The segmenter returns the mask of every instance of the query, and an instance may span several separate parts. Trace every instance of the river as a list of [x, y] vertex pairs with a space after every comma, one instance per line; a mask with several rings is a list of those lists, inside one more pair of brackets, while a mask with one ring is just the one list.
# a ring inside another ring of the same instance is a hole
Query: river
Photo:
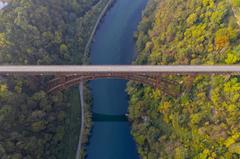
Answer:
[[[134, 55], [135, 48], [133, 36], [139, 22], [141, 18], [141, 14], [148, 0], [117, 0], [113, 7], [108, 12], [104, 18], [103, 22], [99, 27], [98, 31], [96, 32], [95, 39], [91, 47], [91, 52], [90, 57], [91, 63], [95, 65], [114, 64], [114, 65], [118, 64], [122, 65], [131, 63]], [[87, 150], [87, 159], [139, 159], [135, 143], [130, 133], [131, 128], [129, 123], [125, 120], [121, 121], [113, 121], [96, 121], [93, 123], [93, 127]], [[90, 82], [90, 86], [92, 91], [93, 101], [93, 113], [112, 116], [117, 115], [123, 115], [127, 113], [128, 105], [128, 97], [125, 91], [127, 81], [121, 80], [116, 80], [102, 79]]]

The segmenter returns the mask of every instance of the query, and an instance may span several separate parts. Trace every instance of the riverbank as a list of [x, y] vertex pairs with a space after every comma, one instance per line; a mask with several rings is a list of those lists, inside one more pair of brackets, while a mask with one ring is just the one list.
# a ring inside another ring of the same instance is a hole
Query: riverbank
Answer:
[[84, 125], [85, 121], [85, 116], [84, 101], [83, 86], [83, 82], [80, 82], [79, 89], [79, 94], [81, 109], [81, 126], [80, 130], [79, 141], [76, 155], [76, 159], [80, 159], [80, 155], [82, 148], [81, 149], [82, 144], [82, 140], [84, 131], [85, 123]]
[[[130, 133], [131, 127], [129, 121], [109, 118], [104, 117], [121, 116], [127, 114], [128, 104], [128, 98], [125, 91], [126, 85], [126, 81], [122, 80], [95, 80], [90, 82], [91, 93], [93, 98], [93, 105], [92, 112], [99, 117], [102, 117], [94, 121], [91, 133], [87, 147], [87, 159], [94, 159], [98, 158], [111, 159], [138, 159], [138, 156], [135, 143]], [[141, 12], [145, 6], [146, 0], [131, 1], [131, 3], [127, 0], [118, 0], [104, 18], [94, 37], [94, 41], [91, 46], [90, 59], [91, 63], [96, 65], [111, 64], [129, 64], [131, 63], [134, 51], [134, 41], [133, 37], [135, 30], [136, 32], [137, 25], [141, 18]]]
[[[0, 114], [1, 131], [0, 136], [3, 136], [0, 145], [0, 158], [30, 158], [41, 159], [46, 158], [71, 159], [75, 158], [78, 141], [80, 125], [80, 115], [79, 96], [77, 88], [64, 91], [49, 95], [46, 91], [46, 83], [52, 77], [38, 77], [14, 78], [6, 77], [6, 81], [1, 81], [1, 86], [3, 86], [3, 95], [0, 99], [2, 106], [0, 110], [7, 113]], [[21, 64], [58, 65], [65, 64], [69, 65], [73, 64], [78, 65], [83, 64], [84, 48], [86, 45], [96, 21], [109, 0], [73, 1], [60, 1], [56, 0], [46, 1], [37, 0], [33, 2], [31, 1], [14, 1], [10, 2], [8, 6], [0, 11], [1, 27], [1, 46], [0, 53], [1, 55], [0, 62], [4, 64]], [[16, 146], [16, 139], [22, 146]], [[14, 16], [21, 13], [21, 18]], [[20, 128], [15, 125], [22, 125]]]
[[[237, 140], [231, 140], [240, 132], [239, 117], [239, 108], [239, 98], [233, 101], [231, 97], [239, 94], [238, 90], [233, 88], [239, 88], [239, 78], [236, 76], [231, 77], [227, 76], [208, 76], [201, 75], [197, 76], [165, 76], [166, 80], [174, 81], [181, 84], [182, 92], [177, 92], [173, 89], [168, 90], [178, 94], [177, 99], [167, 95], [162, 91], [134, 84], [130, 85], [128, 89], [130, 96], [129, 116], [133, 122], [132, 128], [132, 132], [136, 140], [141, 158], [149, 158], [153, 159], [162, 158], [223, 158], [240, 159], [240, 152], [236, 150], [240, 142]], [[211, 64], [219, 65], [226, 64], [237, 64], [239, 61], [239, 28], [232, 13], [230, 4], [226, 1], [197, 1], [167, 0], [153, 1], [153, 5], [148, 5], [153, 11], [145, 14], [138, 31], [137, 36], [137, 46], [139, 49], [136, 64], [141, 65], [153, 64], [160, 65], [193, 65], [200, 64], [204, 65]], [[234, 132], [228, 131], [234, 127]], [[229, 108], [231, 104], [231, 111], [227, 111]]]
[[[86, 100], [85, 102], [85, 98], [89, 99], [89, 92], [86, 93], [84, 90], [88, 90], [88, 85], [86, 84], [81, 83], [79, 87], [79, 93], [81, 112], [81, 127], [79, 137], [78, 147], [76, 153], [76, 159], [84, 158], [85, 156], [85, 147], [88, 142], [88, 137], [90, 133], [92, 120], [91, 107], [90, 100]], [[102, 20], [107, 12], [113, 4], [114, 4], [115, 0], [109, 0], [101, 12], [95, 24], [91, 33], [88, 41], [85, 47], [84, 54], [85, 59], [84, 61], [87, 65], [89, 62], [89, 60], [85, 60], [89, 58], [89, 54], [90, 46], [93, 40], [95, 34], [97, 30], [99, 25], [100, 25]]]
[[[65, 159], [67, 158], [72, 159], [79, 158], [84, 158], [85, 152], [85, 146], [88, 141], [88, 137], [91, 127], [91, 99], [89, 90], [86, 84], [84, 84], [83, 89], [84, 101], [80, 100], [80, 95], [79, 88], [75, 88], [67, 90], [63, 93], [67, 96], [69, 102], [70, 102], [68, 107], [70, 107], [66, 115], [66, 119], [65, 130], [67, 130], [66, 134], [64, 138], [64, 144], [65, 146], [62, 158]], [[91, 8], [89, 8], [80, 21], [76, 21], [71, 24], [76, 30], [80, 29], [76, 37], [80, 39], [87, 39], [83, 41], [81, 40], [79, 45], [84, 46], [87, 44], [87, 40], [90, 36], [92, 32], [91, 28], [93, 28], [96, 24], [97, 20], [105, 7], [108, 3], [108, 0], [102, 0], [94, 4]], [[85, 64], [84, 50], [82, 49], [77, 52], [82, 54], [77, 55], [73, 55], [73, 59], [71, 64]], [[77, 41], [79, 39], [74, 39]], [[82, 102], [85, 104], [80, 104]], [[88, 27], [88, 29], [84, 28]], [[84, 127], [83, 129], [80, 127]]]
[[[2, 105], [1, 110], [9, 113], [0, 114], [1, 131], [0, 136], [3, 136], [0, 145], [0, 158], [25, 158], [46, 159], [50, 158], [65, 159], [71, 159], [75, 158], [78, 141], [80, 125], [80, 116], [79, 97], [76, 89], [71, 89], [53, 94], [47, 94], [46, 82], [52, 77], [18, 77], [14, 78], [6, 77], [6, 82], [1, 80], [1, 85], [6, 96], [1, 96], [0, 101]], [[5, 64], [27, 64], [31, 65], [40, 64], [38, 65], [82, 64], [84, 49], [91, 32], [102, 10], [109, 0], [77, 1], [60, 1], [56, 0], [46, 1], [37, 0], [33, 2], [31, 1], [16, 1], [14, 0], [5, 8], [0, 11], [1, 27], [1, 44], [0, 55], [1, 53], [0, 63]], [[22, 145], [16, 147], [16, 139]], [[14, 16], [21, 13], [21, 18]], [[15, 125], [22, 125], [20, 128]]]
[[98, 18], [94, 27], [87, 43], [85, 47], [84, 56], [88, 58], [89, 56], [90, 48], [90, 44], [91, 46], [94, 37], [98, 28], [101, 23], [101, 22], [108, 10], [109, 10], [116, 0], [109, 0], [109, 1], [105, 7], [102, 11]]

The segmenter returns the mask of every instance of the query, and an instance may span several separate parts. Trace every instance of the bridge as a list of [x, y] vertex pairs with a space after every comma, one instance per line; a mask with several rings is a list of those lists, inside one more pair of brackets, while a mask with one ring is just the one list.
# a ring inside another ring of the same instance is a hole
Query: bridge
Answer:
[[177, 83], [162, 77], [165, 75], [177, 75], [216, 74], [221, 74], [240, 75], [240, 65], [216, 65], [212, 66], [206, 65], [207, 66], [201, 65], [151, 65], [100, 65], [96, 66], [92, 65], [40, 65], [29, 66], [15, 65], [7, 65], [5, 66], [0, 66], [0, 75], [9, 76], [28, 76], [37, 75], [44, 76], [46, 75], [55, 76], [55, 78], [48, 82], [48, 91], [49, 93], [57, 91], [60, 91], [75, 85], [82, 81], [86, 81], [91, 80], [102, 78], [107, 78], [120, 79], [131, 80], [145, 84], [155, 87], [163, 89], [165, 91], [169, 89], [169, 87], [176, 85]]

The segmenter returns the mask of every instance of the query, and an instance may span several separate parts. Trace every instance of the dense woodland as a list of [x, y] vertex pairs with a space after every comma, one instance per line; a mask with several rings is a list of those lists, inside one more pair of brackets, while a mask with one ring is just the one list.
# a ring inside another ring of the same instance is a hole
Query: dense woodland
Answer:
[[[174, 97], [166, 93], [177, 91], [173, 89], [165, 92], [135, 83], [129, 83], [128, 90], [130, 97], [129, 117], [132, 123], [132, 133], [138, 145], [139, 152], [143, 159], [191, 159], [240, 159], [240, 81], [239, 76], [231, 76], [227, 75], [215, 76], [201, 75], [203, 76], [168, 76], [164, 78], [178, 82], [182, 92], [176, 92], [178, 96]], [[153, 64], [157, 65], [178, 64], [236, 64], [240, 62], [240, 46], [239, 42], [240, 32], [239, 28], [240, 6], [240, 0], [149, 0], [149, 4], [145, 10], [144, 16], [136, 34], [136, 40], [138, 55], [135, 64]], [[78, 96], [74, 96], [74, 90], [52, 95], [46, 94], [46, 81], [50, 79], [45, 77], [11, 78], [0, 76], [0, 159], [59, 159], [74, 158], [79, 133], [80, 115]], [[108, 0], [12, 0], [7, 7], [0, 11], [0, 64], [81, 64], [87, 61], [83, 54], [88, 38], [99, 14]]]
[[[78, 141], [80, 125], [80, 108], [79, 104], [78, 93], [70, 90], [64, 93], [59, 93], [51, 95], [46, 94], [46, 82], [51, 77], [35, 77], [22, 78], [18, 77], [13, 78], [7, 77], [0, 77], [0, 159], [59, 159], [74, 158]], [[85, 46], [92, 30], [101, 11], [109, 0], [12, 0], [4, 9], [0, 11], [0, 64], [81, 64], [87, 61], [83, 54]]]
[[[239, 76], [221, 75], [194, 75], [192, 76], [168, 76], [163, 78], [175, 81], [181, 86], [181, 91], [176, 98], [165, 93], [176, 90], [166, 90], [165, 92], [148, 87], [133, 83], [129, 83], [128, 91], [130, 95], [130, 105], [129, 110], [133, 128], [132, 133], [136, 140], [138, 145], [138, 149], [143, 159], [183, 159], [187, 158], [192, 159], [240, 159], [240, 80]], [[240, 61], [240, 31], [237, 22], [239, 17], [234, 13], [234, 8], [239, 10], [240, 4], [239, 0], [228, 1], [226, 0], [162, 0], [156, 1], [152, 0], [145, 11], [143, 19], [136, 34], [136, 39], [138, 54], [136, 64], [174, 65], [179, 64], [191, 65], [198, 64], [238, 64]]]

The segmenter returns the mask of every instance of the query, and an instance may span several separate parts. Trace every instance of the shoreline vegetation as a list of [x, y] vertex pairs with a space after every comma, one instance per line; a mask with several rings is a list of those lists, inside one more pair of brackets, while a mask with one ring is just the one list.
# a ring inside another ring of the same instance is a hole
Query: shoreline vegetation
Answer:
[[[197, 76], [169, 76], [163, 77], [182, 84], [183, 90], [176, 99], [158, 90], [132, 82], [128, 83], [127, 90], [129, 94], [129, 117], [132, 127], [131, 132], [137, 144], [138, 151], [142, 159], [170, 158], [175, 159], [191, 158], [196, 159], [240, 159], [240, 126], [239, 121], [240, 111], [240, 80], [239, 76], [210, 76], [201, 75]], [[149, 0], [136, 34], [137, 57], [134, 63], [139, 64], [165, 65], [178, 64], [192, 65], [197, 64], [240, 64], [240, 32], [239, 28], [240, 22], [240, 0], [234, 0], [225, 1], [221, 0]], [[90, 63], [89, 58], [90, 47], [98, 27], [105, 15], [114, 0], [97, 0], [85, 1], [53, 0], [1, 0], [10, 3], [0, 13], [0, 64], [80, 64], [78, 65]], [[45, 91], [47, 82], [52, 77], [0, 77], [0, 159], [56, 159], [76, 158], [77, 147], [81, 123], [81, 112], [78, 87], [49, 95]], [[80, 157], [84, 158], [89, 135], [91, 135], [92, 121], [91, 107], [92, 103], [91, 93], [86, 82], [84, 88], [84, 131], [81, 143], [83, 147]]]
[[[86, 147], [88, 143], [88, 139], [91, 134], [92, 124], [92, 111], [91, 109], [92, 105], [91, 93], [88, 86], [88, 83], [84, 83], [83, 86], [83, 98], [86, 99], [88, 99], [83, 102], [85, 105], [80, 107], [85, 110], [84, 111], [84, 119], [85, 119], [84, 123], [81, 123], [84, 125], [84, 129], [83, 134], [80, 134], [82, 140], [79, 141], [79, 144], [81, 144], [82, 149], [76, 151], [81, 151], [80, 154], [81, 157], [80, 158], [84, 159], [86, 156]], [[86, 57], [85, 61], [87, 65], [90, 62], [89, 59], [90, 48], [93, 41], [95, 35], [99, 26], [102, 22], [109, 9], [113, 6], [116, 0], [108, 0], [108, 1], [104, 8], [99, 15], [97, 20], [93, 28], [88, 41], [86, 45], [85, 46], [84, 53], [84, 57]], [[85, 108], [87, 109], [84, 109]]]
[[[4, 159], [11, 158], [22, 159], [20, 158], [33, 159], [40, 159], [45, 158], [52, 159], [59, 158], [57, 159], [75, 158], [77, 145], [79, 134], [80, 123], [79, 114], [80, 116], [79, 98], [77, 88], [64, 91], [49, 96], [45, 93], [46, 87], [46, 82], [51, 78], [47, 77], [34, 77], [8, 78], [2, 77], [0, 83], [0, 148], [0, 158]], [[0, 11], [0, 64], [7, 64], [80, 64], [84, 63], [84, 48], [90, 35], [100, 13], [107, 3], [107, 0], [78, 1], [58, 0], [49, 0], [45, 1], [35, 0], [34, 3], [27, 0], [11, 0], [6, 8]], [[85, 86], [85, 99], [86, 103], [91, 103], [88, 90]], [[87, 114], [87, 121], [92, 115]], [[86, 125], [89, 129], [91, 127]]]
[[110, 8], [112, 7], [112, 4], [113, 6], [116, 0], [109, 0], [109, 1], [100, 14], [96, 22], [96, 24], [95, 24], [89, 39], [85, 47], [84, 55], [89, 58], [90, 48], [93, 41], [95, 35], [99, 26], [100, 24], [101, 26], [102, 21]]
[[[207, 76], [198, 76], [169, 76], [163, 77], [169, 80], [173, 80], [182, 84], [183, 92], [180, 93], [177, 98], [170, 97], [159, 90], [155, 90], [143, 85], [129, 82], [127, 90], [130, 96], [129, 117], [132, 123], [132, 133], [137, 143], [138, 151], [143, 159], [169, 158], [174, 159], [183, 159], [187, 158], [200, 159], [240, 159], [240, 128], [239, 121], [240, 113], [239, 96], [240, 86], [240, 80], [239, 76], [229, 76], [225, 75]], [[232, 6], [228, 1], [216, 0], [163, 0], [157, 1], [151, 0], [145, 10], [144, 16], [136, 34], [136, 42], [138, 55], [135, 64], [169, 65], [178, 64], [186, 65], [203, 64], [239, 64], [240, 60], [240, 43], [239, 39], [240, 35], [239, 27], [232, 11]], [[234, 1], [240, 4], [239, 0]]]

